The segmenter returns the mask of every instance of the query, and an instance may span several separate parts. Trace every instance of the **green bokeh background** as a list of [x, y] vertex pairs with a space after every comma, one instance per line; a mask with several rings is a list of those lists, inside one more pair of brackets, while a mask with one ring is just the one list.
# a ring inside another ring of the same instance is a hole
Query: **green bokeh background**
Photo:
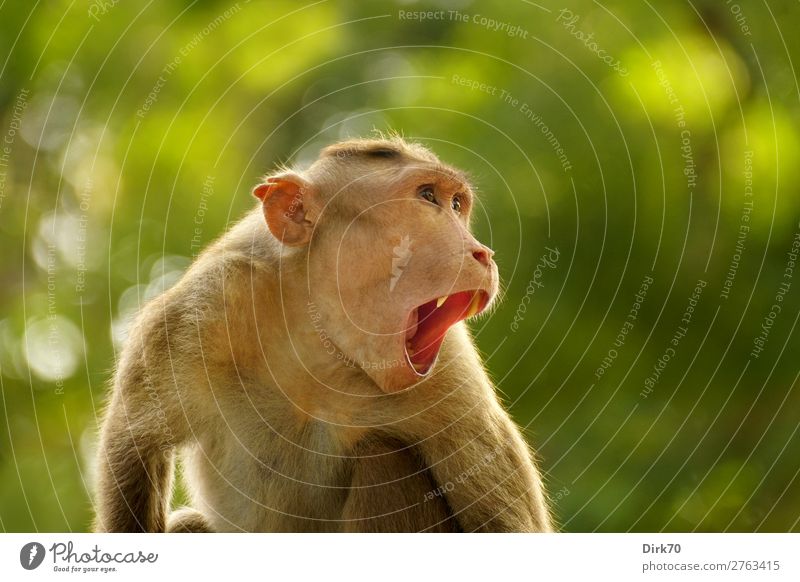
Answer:
[[[323, 2], [16, 2], [0, 4], [0, 482], [0, 529], [7, 531], [83, 531], [91, 521], [91, 467], [97, 418], [126, 324], [139, 304], [173, 282], [195, 253], [253, 205], [249, 191], [259, 176], [281, 162], [306, 164], [323, 145], [343, 137], [393, 129], [430, 146], [446, 160], [470, 170], [482, 196], [474, 228], [494, 249], [506, 290], [502, 306], [472, 327], [505, 402], [538, 450], [559, 522], [567, 531], [787, 531], [800, 529], [798, 339], [800, 272], [785, 276], [800, 225], [800, 90], [794, 65], [800, 62], [800, 3], [751, 1], [635, 2], [630, 0], [545, 2]], [[706, 282], [687, 329], [650, 393], [644, 387], [677, 330], [698, 280]], [[614, 344], [645, 277], [654, 279], [623, 344]], [[751, 354], [783, 283], [789, 283], [759, 356]], [[443, 10], [438, 20], [412, 21], [405, 12]], [[536, 270], [546, 248], [558, 248], [558, 262]], [[453, 77], [485, 83], [484, 89], [461, 86]], [[613, 348], [613, 362], [598, 379], [597, 370]]]

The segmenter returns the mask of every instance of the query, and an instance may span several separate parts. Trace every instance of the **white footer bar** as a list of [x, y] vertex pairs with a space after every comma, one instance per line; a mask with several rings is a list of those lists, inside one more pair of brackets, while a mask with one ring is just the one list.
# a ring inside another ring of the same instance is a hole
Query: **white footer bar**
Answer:
[[196, 575], [205, 580], [219, 578], [232, 581], [255, 576], [261, 580], [375, 581], [454, 579], [502, 581], [509, 580], [762, 580], [767, 581], [800, 580], [800, 534], [551, 534], [543, 535], [503, 534], [441, 535], [411, 534], [352, 535], [336, 534], [180, 534], [158, 535], [115, 534], [1, 534], [0, 539], [0, 580], [87, 579], [125, 581], [160, 580], [175, 576]]

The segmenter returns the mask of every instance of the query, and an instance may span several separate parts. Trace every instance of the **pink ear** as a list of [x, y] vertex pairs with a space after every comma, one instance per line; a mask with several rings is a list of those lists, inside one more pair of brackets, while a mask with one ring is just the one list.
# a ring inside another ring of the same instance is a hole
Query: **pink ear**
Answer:
[[269, 191], [272, 185], [268, 183], [262, 183], [255, 187], [252, 193], [255, 197], [264, 202], [269, 193]]
[[261, 200], [264, 214], [267, 225], [274, 236], [284, 244], [291, 246], [298, 246], [306, 244], [310, 238], [313, 225], [306, 217], [304, 202], [304, 195], [309, 188], [300, 177], [292, 174], [268, 178], [266, 182], [255, 187], [252, 194]]

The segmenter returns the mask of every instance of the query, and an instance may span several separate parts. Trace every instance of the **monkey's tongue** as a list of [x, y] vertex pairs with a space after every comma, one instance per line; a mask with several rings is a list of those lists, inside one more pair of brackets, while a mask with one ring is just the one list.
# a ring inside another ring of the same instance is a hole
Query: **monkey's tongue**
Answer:
[[[433, 300], [418, 307], [416, 311], [416, 325], [409, 325], [406, 340], [406, 349], [409, 361], [417, 372], [424, 375], [429, 371], [437, 356], [447, 331], [454, 324], [473, 315], [482, 309], [485, 303], [479, 296], [479, 292], [465, 291], [450, 296], [437, 308], [437, 300]], [[411, 323], [415, 319], [412, 312]]]

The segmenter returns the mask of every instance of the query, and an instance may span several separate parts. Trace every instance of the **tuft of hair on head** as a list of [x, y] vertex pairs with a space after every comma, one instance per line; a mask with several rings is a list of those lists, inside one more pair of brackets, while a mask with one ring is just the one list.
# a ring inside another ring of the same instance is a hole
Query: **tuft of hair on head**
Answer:
[[398, 160], [404, 158], [416, 159], [431, 162], [439, 162], [439, 158], [423, 145], [407, 141], [398, 135], [379, 136], [375, 138], [358, 138], [346, 140], [329, 146], [322, 150], [320, 157], [325, 158], [333, 157], [340, 158], [353, 158]]

